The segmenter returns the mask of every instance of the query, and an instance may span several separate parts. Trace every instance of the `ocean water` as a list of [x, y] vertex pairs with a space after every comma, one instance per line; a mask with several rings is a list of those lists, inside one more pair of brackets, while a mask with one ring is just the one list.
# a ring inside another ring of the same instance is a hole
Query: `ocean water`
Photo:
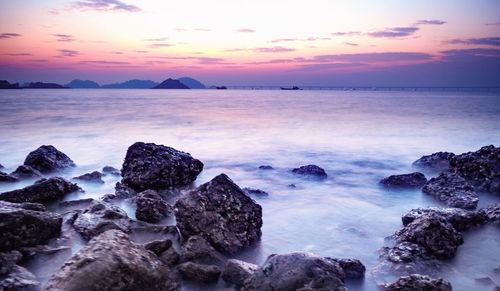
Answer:
[[[371, 271], [378, 263], [378, 250], [386, 243], [384, 239], [402, 227], [400, 216], [412, 208], [442, 205], [419, 191], [390, 191], [380, 187], [377, 182], [385, 176], [413, 171], [411, 163], [423, 155], [439, 151], [459, 153], [476, 150], [485, 145], [500, 145], [500, 93], [424, 92], [228, 90], [4, 90], [0, 91], [0, 163], [10, 172], [23, 162], [28, 153], [43, 144], [52, 144], [70, 156], [78, 166], [62, 174], [67, 179], [108, 165], [120, 168], [128, 146], [137, 141], [151, 142], [167, 145], [189, 153], [204, 162], [205, 168], [196, 181], [197, 186], [224, 172], [240, 186], [258, 188], [269, 192], [269, 197], [253, 197], [263, 208], [263, 234], [260, 243], [236, 257], [255, 263], [262, 263], [269, 254], [296, 251], [309, 251], [325, 256], [360, 259], [368, 268], [364, 281], [349, 284], [350, 290], [376, 290], [376, 284], [395, 279], [374, 277]], [[475, 279], [488, 276], [500, 286], [500, 275], [492, 270], [500, 266], [500, 227], [481, 227], [465, 234], [465, 241], [441, 275], [451, 282], [455, 290], [491, 290], [492, 286], [480, 285]], [[78, 184], [87, 192], [69, 196], [64, 199], [97, 198], [112, 192], [118, 177], [106, 176], [104, 185]], [[290, 169], [307, 164], [315, 164], [324, 168], [330, 177], [323, 181], [308, 180], [291, 174]], [[38, 260], [27, 266], [44, 281], [65, 259]], [[500, 197], [483, 194], [480, 200], [480, 207], [500, 201]], [[0, 192], [28, 185], [29, 181], [11, 185], [0, 184]], [[209, 290], [215, 286], [187, 285], [185, 289]], [[265, 171], [257, 169], [262, 164], [272, 165], [275, 170]], [[135, 217], [132, 205], [122, 205], [130, 216]], [[74, 253], [82, 244], [75, 242]]]

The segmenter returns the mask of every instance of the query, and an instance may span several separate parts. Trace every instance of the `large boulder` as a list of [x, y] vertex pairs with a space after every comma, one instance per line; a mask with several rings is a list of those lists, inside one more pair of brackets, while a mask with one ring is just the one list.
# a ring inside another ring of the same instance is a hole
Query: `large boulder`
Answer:
[[59, 290], [72, 291], [87, 290], [91, 291], [110, 290], [177, 290], [180, 284], [179, 280], [171, 270], [167, 267], [152, 253], [132, 242], [126, 234], [118, 230], [109, 230], [94, 238], [59, 269], [49, 280], [43, 290]]
[[424, 193], [434, 197], [443, 202], [448, 206], [472, 210], [476, 208], [479, 200], [478, 194], [475, 191], [473, 186], [467, 182], [464, 178], [457, 174], [452, 172], [445, 172], [434, 178], [432, 178], [423, 186], [422, 191]]
[[51, 145], [43, 145], [36, 150], [29, 153], [24, 162], [24, 165], [30, 166], [35, 169], [43, 173], [48, 173], [64, 169], [70, 167], [76, 167], [75, 163], [65, 154], [61, 152]]
[[324, 169], [316, 165], [304, 165], [306, 166], [301, 166], [298, 168], [293, 168], [292, 173], [304, 176], [312, 177], [320, 179], [324, 179], [328, 176]]
[[347, 279], [358, 279], [363, 278], [366, 270], [366, 267], [359, 260], [355, 259], [344, 259], [332, 258], [328, 258], [326, 259], [332, 260], [340, 265], [344, 272], [346, 280]]
[[380, 184], [386, 187], [391, 188], [421, 188], [427, 181], [426, 177], [422, 173], [418, 172], [413, 173], [397, 175], [392, 175], [385, 178], [380, 181]]
[[347, 290], [344, 285], [344, 273], [339, 264], [332, 260], [320, 257], [310, 253], [304, 253], [299, 252], [287, 254], [269, 256], [262, 266], [257, 269], [244, 283], [242, 290], [247, 291], [260, 290], [271, 291], [304, 290], [333, 290], [343, 291]]
[[210, 265], [200, 264], [192, 262], [186, 262], [178, 265], [178, 270], [184, 279], [193, 281], [206, 282], [212, 282], [217, 281], [221, 273], [221, 271], [219, 267], [215, 265]]
[[193, 235], [185, 242], [181, 249], [181, 261], [193, 261], [198, 263], [209, 264], [221, 264], [225, 261], [225, 257], [219, 253], [202, 237], [198, 235]]
[[242, 261], [235, 259], [229, 259], [226, 263], [224, 270], [222, 274], [222, 279], [226, 282], [234, 285], [238, 287], [243, 286], [244, 282], [253, 275], [253, 274], [258, 268], [258, 266], [253, 264]]
[[18, 178], [14, 176], [8, 174], [4, 172], [0, 171], [0, 183], [13, 183], [18, 181]]
[[130, 225], [131, 221], [123, 210], [111, 204], [104, 202], [94, 200], [83, 212], [79, 213], [73, 223], [73, 226], [78, 233], [84, 238], [88, 240], [97, 235], [111, 229], [117, 229], [127, 233], [130, 232]]
[[123, 182], [137, 191], [141, 191], [149, 189], [157, 190], [172, 187], [186, 185], [193, 182], [203, 169], [203, 164], [200, 160], [195, 159], [188, 153], [182, 152], [170, 147], [149, 143], [137, 142], [129, 147], [123, 165], [122, 170]]
[[13, 172], [10, 174], [13, 176], [20, 179], [35, 179], [42, 178], [43, 176], [41, 172], [35, 169], [30, 166], [25, 165], [21, 165]]
[[162, 219], [173, 215], [173, 210], [172, 206], [165, 202], [162, 198], [156, 191], [152, 190], [147, 190], [138, 194], [136, 201], [137, 208], [135, 213], [137, 219], [147, 222], [154, 223], [158, 222]]
[[495, 194], [500, 194], [500, 147], [494, 147], [493, 145], [489, 145], [481, 148], [481, 149], [475, 152], [470, 152], [455, 156], [451, 159], [450, 164], [451, 169], [463, 177], [471, 184], [479, 190], [489, 192]]
[[412, 222], [417, 218], [429, 213], [437, 214], [441, 216], [447, 221], [452, 224], [455, 229], [459, 231], [463, 231], [475, 226], [481, 225], [487, 221], [488, 217], [485, 211], [470, 211], [462, 209], [456, 208], [445, 208], [430, 207], [426, 208], [419, 208], [411, 210], [402, 217], [402, 222], [404, 226], [408, 225]]
[[419, 159], [413, 162], [413, 166], [420, 169], [438, 173], [443, 172], [449, 169], [450, 165], [450, 160], [456, 155], [449, 152], [438, 152], [430, 155], [423, 156]]
[[21, 189], [5, 192], [0, 194], [0, 200], [18, 203], [27, 202], [31, 202], [42, 203], [60, 199], [70, 193], [81, 190], [78, 186], [60, 177], [53, 177], [49, 179], [41, 179], [37, 181], [32, 185]]
[[0, 251], [11, 250], [22, 247], [33, 246], [46, 243], [50, 239], [59, 236], [61, 231], [62, 218], [57, 214], [45, 211], [44, 205], [29, 203], [13, 203], [0, 201]]
[[452, 287], [450, 283], [442, 278], [434, 279], [428, 276], [417, 274], [413, 274], [409, 276], [403, 276], [399, 278], [396, 282], [389, 284], [385, 284], [383, 287], [384, 290], [389, 291], [418, 291], [422, 290], [429, 291], [451, 291]]
[[175, 214], [178, 226], [182, 234], [186, 237], [194, 235], [199, 235], [203, 237], [219, 251], [229, 253], [236, 253], [260, 239], [261, 235], [262, 219], [262, 207], [245, 194], [243, 190], [234, 183], [229, 177], [224, 174], [220, 174], [209, 182], [202, 185], [178, 199], [175, 205]]

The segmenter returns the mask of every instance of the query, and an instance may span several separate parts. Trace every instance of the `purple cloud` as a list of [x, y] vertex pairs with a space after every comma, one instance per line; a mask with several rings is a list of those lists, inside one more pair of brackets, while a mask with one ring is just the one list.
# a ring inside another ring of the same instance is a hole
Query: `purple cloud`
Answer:
[[360, 35], [361, 33], [362, 32], [352, 31], [350, 32], [336, 32], [330, 33], [330, 35], [335, 36], [351, 36]]
[[459, 39], [454, 39], [447, 42], [447, 43], [452, 44], [456, 44], [477, 45], [481, 45], [496, 46], [500, 46], [500, 37], [486, 37], [484, 38], [479, 38]]
[[6, 39], [16, 37], [20, 37], [21, 35], [22, 34], [14, 33], [1, 33], [0, 35], [0, 39]]
[[59, 49], [57, 50], [60, 54], [59, 57], [74, 57], [78, 55], [79, 53], [79, 52], [75, 50], [63, 49]]
[[372, 32], [367, 34], [368, 35], [372, 37], [394, 38], [406, 37], [412, 35], [420, 29], [417, 27], [411, 26], [407, 26], [409, 27], [397, 27], [389, 28], [385, 29], [385, 30]]
[[345, 54], [321, 55], [313, 57], [310, 61], [317, 62], [364, 62], [368, 63], [387, 62], [410, 61], [418, 61], [431, 60], [433, 56], [429, 54], [425, 53], [411, 52], [382, 52], [380, 53], [369, 53]]
[[256, 48], [253, 50], [254, 52], [263, 53], [278, 53], [295, 51], [295, 49], [291, 48], [276, 46], [274, 47], [266, 47]]
[[458, 49], [442, 51], [440, 52], [446, 57], [467, 56], [481, 57], [496, 58], [500, 58], [500, 49], [496, 49], [476, 48], [473, 48], [469, 49]]
[[447, 23], [446, 21], [438, 20], [419, 20], [414, 24], [417, 25], [442, 25]]
[[304, 42], [313, 41], [327, 40], [331, 40], [331, 38], [327, 37], [318, 37], [310, 36], [312, 37], [302, 38], [286, 38], [276, 39], [269, 42], [273, 43], [286, 42], [300, 41]]
[[28, 53], [6, 53], [1, 55], [12, 56], [32, 56], [32, 54]]
[[81, 64], [87, 64], [104, 65], [126, 65], [130, 64], [129, 62], [115, 61], [114, 61], [96, 60], [94, 61], [82, 61], [78, 63]]
[[30, 59], [32, 60], [28, 60], [29, 62], [40, 63], [45, 63], [50, 61], [46, 59]]
[[306, 64], [298, 66], [299, 67], [290, 71], [314, 71], [329, 70], [340, 69], [353, 68], [357, 68], [366, 66], [366, 64], [360, 63], [321, 63], [317, 64]]
[[246, 28], [241, 28], [243, 29], [237, 29], [236, 32], [247, 33], [251, 33], [255, 32], [255, 30]]
[[71, 42], [75, 40], [74, 37], [75, 36], [64, 34], [52, 34], [57, 38], [56, 40], [60, 42]]
[[72, 3], [73, 8], [84, 10], [110, 11], [116, 11], [137, 12], [142, 11], [142, 9], [134, 5], [130, 5], [118, 0], [84, 0], [82, 1], [77, 1]]
[[147, 53], [150, 51], [142, 50], [137, 50], [134, 52], [141, 53]]
[[173, 46], [172, 44], [160, 43], [152, 43], [154, 44], [150, 44], [149, 47], [152, 48], [156, 48], [169, 47]]
[[344, 42], [345, 45], [354, 46], [359, 46], [359, 44], [355, 43], [348, 42]]

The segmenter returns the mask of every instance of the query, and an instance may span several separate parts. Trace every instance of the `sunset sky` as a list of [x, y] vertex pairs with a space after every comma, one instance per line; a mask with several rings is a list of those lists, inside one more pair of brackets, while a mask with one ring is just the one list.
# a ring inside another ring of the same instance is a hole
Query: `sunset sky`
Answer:
[[169, 77], [191, 76], [207, 84], [244, 85], [398, 86], [500, 86], [500, 0], [425, 0], [413, 1], [391, 0], [378, 1], [370, 0], [343, 1], [337, 0], [186, 0], [181, 1], [93, 0], [70, 1], [54, 0], [30, 0], [14, 1], [0, 0], [0, 78], [13, 82], [42, 81], [66, 83], [75, 78], [93, 80], [102, 84], [135, 79], [148, 79], [160, 81]]

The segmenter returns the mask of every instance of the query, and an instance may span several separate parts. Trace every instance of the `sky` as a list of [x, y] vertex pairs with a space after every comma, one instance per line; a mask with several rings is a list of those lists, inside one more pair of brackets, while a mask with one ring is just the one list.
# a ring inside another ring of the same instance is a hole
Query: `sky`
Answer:
[[317, 86], [500, 86], [500, 1], [496, 0], [283, 0], [144, 0], [85, 0], [73, 1], [51, 0], [0, 0], [0, 78], [13, 82], [43, 81], [64, 84], [74, 79], [89, 79], [102, 84], [126, 81], [130, 79], [147, 79], [158, 81], [171, 77], [191, 76], [209, 85], [271, 86], [288, 85]]

